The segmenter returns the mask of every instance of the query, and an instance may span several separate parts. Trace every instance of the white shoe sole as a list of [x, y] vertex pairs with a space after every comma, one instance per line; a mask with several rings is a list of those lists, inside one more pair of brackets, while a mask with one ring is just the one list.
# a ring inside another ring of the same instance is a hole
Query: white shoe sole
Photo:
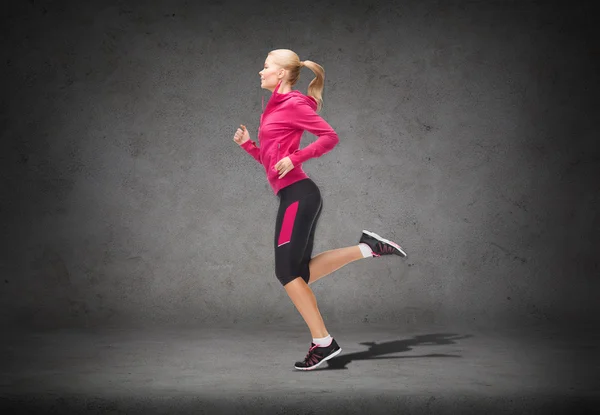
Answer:
[[407, 255], [402, 249], [400, 246], [393, 242], [388, 240], [373, 232], [367, 231], [368, 230], [363, 230], [363, 234], [364, 233], [377, 239], [383, 242], [387, 243], [395, 248], [399, 251], [406, 257]]
[[342, 347], [335, 352], [325, 358], [315, 365], [308, 368], [301, 368], [294, 366], [296, 370], [312, 370], [318, 367], [319, 366], [324, 362], [338, 355], [342, 351]]

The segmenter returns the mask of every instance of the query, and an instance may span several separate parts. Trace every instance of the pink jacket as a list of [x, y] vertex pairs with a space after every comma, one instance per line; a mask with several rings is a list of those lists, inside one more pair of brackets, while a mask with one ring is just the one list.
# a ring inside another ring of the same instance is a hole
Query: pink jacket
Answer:
[[[283, 94], [277, 93], [280, 82], [275, 89], [262, 115], [258, 132], [258, 137], [260, 148], [250, 139], [240, 146], [263, 165], [269, 182], [275, 194], [283, 188], [308, 177], [302, 168], [302, 163], [311, 158], [319, 157], [333, 149], [339, 143], [339, 138], [331, 126], [321, 117], [316, 113], [317, 103], [313, 97], [307, 96], [296, 90]], [[295, 167], [281, 179], [273, 166], [279, 161], [288, 156]], [[298, 149], [304, 129], [319, 137], [318, 139], [302, 149]]]

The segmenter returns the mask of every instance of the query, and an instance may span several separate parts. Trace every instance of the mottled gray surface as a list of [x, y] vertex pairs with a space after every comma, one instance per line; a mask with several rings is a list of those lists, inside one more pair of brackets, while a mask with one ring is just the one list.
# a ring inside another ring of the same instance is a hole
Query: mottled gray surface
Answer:
[[343, 350], [341, 354], [314, 371], [302, 372], [293, 369], [294, 362], [303, 359], [311, 339], [298, 327], [271, 326], [242, 327], [231, 325], [217, 328], [144, 330], [103, 329], [46, 331], [12, 333], [1, 347], [0, 409], [11, 408], [36, 411], [103, 413], [243, 413], [315, 414], [468, 413], [580, 413], [600, 404], [597, 354], [598, 332], [593, 330], [584, 336], [581, 331], [560, 331], [549, 329], [488, 331], [452, 330], [436, 327], [407, 332], [394, 325], [359, 324], [333, 327], [333, 333]]
[[[598, 319], [598, 164], [598, 61], [593, 59], [592, 13], [583, 6], [530, 2], [346, 2], [210, 2], [16, 1], [5, 9], [2, 26], [3, 90], [0, 148], [2, 182], [0, 323], [13, 327], [105, 327], [300, 322], [300, 317], [274, 276], [273, 237], [278, 200], [269, 189], [261, 166], [232, 141], [234, 130], [244, 122], [255, 141], [263, 95], [257, 75], [269, 50], [288, 47], [326, 69], [323, 117], [338, 131], [341, 142], [331, 153], [305, 163], [304, 168], [320, 187], [325, 201], [315, 240], [315, 252], [356, 244], [362, 229], [372, 230], [400, 243], [409, 254], [409, 259], [383, 258], [356, 262], [313, 286], [327, 323], [389, 322], [404, 327], [451, 323], [490, 327]], [[312, 73], [304, 68], [298, 88], [305, 93]], [[306, 132], [303, 146], [315, 138]]]

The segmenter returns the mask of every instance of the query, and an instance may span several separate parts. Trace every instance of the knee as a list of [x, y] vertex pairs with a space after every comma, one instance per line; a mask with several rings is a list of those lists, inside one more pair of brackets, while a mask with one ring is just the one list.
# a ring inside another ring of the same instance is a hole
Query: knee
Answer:
[[303, 278], [299, 276], [293, 276], [288, 278], [282, 279], [280, 279], [280, 283], [281, 282], [283, 287], [287, 290], [291, 287], [295, 287], [299, 286], [297, 284], [303, 280]]
[[297, 275], [292, 275], [286, 274], [288, 275], [277, 275], [277, 278], [281, 284], [281, 285], [285, 287], [287, 285], [291, 282], [298, 279], [298, 278], [302, 279], [303, 278]]
[[310, 272], [307, 264], [291, 265], [293, 264], [287, 264], [283, 266], [276, 267], [276, 276], [281, 283], [285, 285], [293, 280], [297, 278], [301, 278], [308, 284]]
[[275, 273], [277, 278], [281, 281], [290, 281], [299, 275], [298, 270], [298, 265], [293, 261], [287, 260], [283, 260], [276, 258], [275, 265]]
[[303, 267], [299, 264], [294, 264], [290, 262], [285, 263], [277, 264], [276, 269], [276, 277], [284, 286], [295, 279], [300, 278], [306, 280], [308, 279], [303, 276], [308, 273], [303, 272]]

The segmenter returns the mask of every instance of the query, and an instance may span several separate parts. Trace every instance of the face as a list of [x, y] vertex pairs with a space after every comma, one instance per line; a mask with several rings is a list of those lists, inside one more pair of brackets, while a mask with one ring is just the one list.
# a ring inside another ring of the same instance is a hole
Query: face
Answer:
[[261, 88], [266, 89], [273, 91], [277, 85], [280, 79], [277, 75], [282, 75], [282, 68], [273, 63], [269, 55], [265, 61], [263, 70], [259, 72], [261, 79]]

